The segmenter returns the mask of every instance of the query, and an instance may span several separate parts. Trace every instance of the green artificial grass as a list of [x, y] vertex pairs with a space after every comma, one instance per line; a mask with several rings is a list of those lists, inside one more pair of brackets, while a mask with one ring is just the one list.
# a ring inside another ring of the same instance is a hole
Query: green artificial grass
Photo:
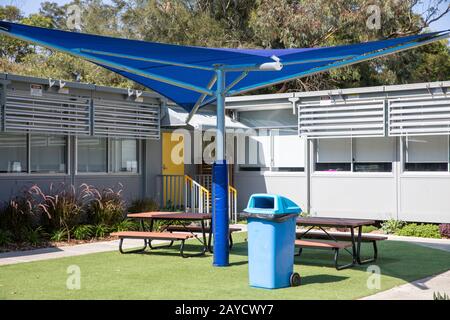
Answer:
[[[366, 265], [340, 271], [334, 270], [331, 251], [311, 250], [305, 249], [301, 257], [296, 259], [295, 270], [302, 275], [302, 285], [298, 287], [273, 290], [253, 288], [248, 286], [247, 247], [245, 241], [245, 233], [235, 234], [236, 242], [230, 257], [231, 266], [223, 268], [212, 268], [212, 256], [183, 259], [178, 255], [177, 246], [171, 249], [162, 249], [151, 253], [122, 255], [117, 252], [101, 253], [5, 266], [0, 267], [0, 299], [354, 299], [373, 294], [401, 284], [443, 272], [450, 268], [450, 253], [403, 242], [384, 241], [379, 244], [379, 259], [376, 264], [381, 270], [381, 290], [368, 289], [367, 282], [370, 275]], [[81, 273], [81, 290], [66, 289], [67, 268], [72, 265], [80, 266]], [[198, 249], [197, 245], [189, 245], [189, 249]], [[341, 256], [345, 258], [346, 252]]]

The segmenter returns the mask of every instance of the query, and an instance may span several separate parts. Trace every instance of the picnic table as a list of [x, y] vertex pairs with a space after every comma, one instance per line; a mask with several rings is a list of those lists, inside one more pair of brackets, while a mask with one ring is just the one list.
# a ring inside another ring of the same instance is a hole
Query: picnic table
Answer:
[[[325, 217], [298, 217], [296, 223], [297, 225], [307, 227], [307, 230], [297, 234], [298, 241], [295, 243], [301, 247], [331, 248], [335, 250], [335, 264], [337, 269], [342, 269], [353, 266], [355, 264], [363, 264], [375, 261], [377, 257], [377, 252], [376, 241], [387, 239], [383, 236], [371, 235], [362, 235], [362, 226], [373, 225], [376, 221], [365, 219], [331, 218]], [[372, 242], [374, 247], [374, 257], [363, 261], [361, 255], [361, 242]], [[343, 266], [339, 266], [337, 261], [338, 257], [339, 249], [344, 249], [351, 254], [353, 259], [352, 263]], [[340, 233], [334, 233], [324, 229], [328, 227], [337, 228], [346, 228], [350, 229], [350, 234]], [[332, 241], [311, 241], [308, 239], [323, 239]], [[320, 234], [311, 230], [316, 228], [321, 229]], [[349, 239], [350, 243], [342, 242]], [[351, 253], [347, 248], [352, 247]], [[300, 248], [299, 254], [302, 252]], [[355, 228], [358, 231], [355, 233]]]
[[[138, 219], [141, 221], [141, 227], [144, 232], [145, 226], [144, 222], [145, 220], [149, 221], [150, 226], [148, 231], [153, 232], [154, 226], [154, 222], [158, 220], [162, 220], [167, 222], [160, 228], [164, 230], [168, 228], [175, 222], [177, 222], [182, 225], [184, 229], [189, 230], [189, 224], [195, 221], [199, 221], [201, 225], [200, 230], [202, 235], [202, 239], [200, 239], [195, 235], [195, 238], [201, 242], [203, 246], [201, 253], [198, 255], [204, 255], [209, 248], [210, 250], [210, 244], [207, 240], [206, 235], [206, 221], [211, 221], [213, 215], [209, 214], [196, 213], [174, 212], [146, 212], [142, 213], [128, 214], [127, 218]], [[171, 241], [166, 247], [169, 247], [174, 243]], [[211, 230], [209, 236], [211, 239]]]

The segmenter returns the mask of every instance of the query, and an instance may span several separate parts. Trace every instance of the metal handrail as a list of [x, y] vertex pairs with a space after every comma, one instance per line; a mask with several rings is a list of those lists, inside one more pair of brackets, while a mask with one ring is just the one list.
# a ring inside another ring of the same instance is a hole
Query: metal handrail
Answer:
[[230, 220], [234, 220], [234, 223], [237, 223], [238, 218], [237, 217], [237, 189], [236, 189], [230, 185], [228, 187], [229, 196], [228, 197], [228, 206], [229, 216]]
[[185, 207], [187, 210], [189, 201], [190, 199], [190, 207], [193, 213], [197, 209], [198, 213], [209, 213], [210, 203], [210, 191], [199, 183], [189, 176], [185, 174]]

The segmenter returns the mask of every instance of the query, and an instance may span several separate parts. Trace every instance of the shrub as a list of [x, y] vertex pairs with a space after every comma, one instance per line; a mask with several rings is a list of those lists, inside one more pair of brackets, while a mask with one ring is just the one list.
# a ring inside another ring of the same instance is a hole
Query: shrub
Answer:
[[61, 230], [56, 230], [52, 232], [50, 239], [51, 241], [60, 242], [64, 241], [68, 239], [68, 234], [66, 230], [64, 229], [59, 229]]
[[93, 223], [97, 225], [105, 225], [111, 227], [122, 221], [124, 217], [125, 207], [125, 203], [121, 196], [122, 190], [116, 190], [109, 188], [100, 191], [96, 189], [91, 189], [93, 198], [89, 205], [88, 211]]
[[33, 228], [28, 229], [25, 233], [25, 241], [32, 245], [38, 245], [42, 240], [45, 234], [45, 232], [42, 226], [39, 226], [39, 227], [32, 229]]
[[440, 224], [439, 227], [439, 229], [441, 237], [450, 238], [450, 224]]
[[153, 199], [149, 198], [144, 198], [142, 199], [137, 199], [133, 200], [127, 210], [130, 213], [137, 213], [144, 212], [157, 211], [159, 210], [159, 206], [157, 202]]
[[94, 226], [90, 225], [80, 225], [76, 227], [75, 228], [73, 234], [74, 238], [78, 240], [86, 240], [92, 238], [94, 235]]
[[0, 246], [4, 246], [7, 245], [13, 241], [13, 236], [11, 232], [7, 230], [0, 229]]
[[365, 233], [370, 233], [376, 230], [378, 230], [378, 228], [374, 226], [363, 226], [362, 228], [362, 232]]
[[34, 214], [32, 201], [28, 193], [24, 192], [23, 194], [16, 197], [10, 200], [0, 211], [0, 229], [7, 230], [9, 231], [13, 240], [18, 241], [25, 241], [25, 234], [27, 230], [33, 227], [33, 220]]
[[94, 234], [96, 238], [103, 238], [107, 236], [111, 231], [110, 227], [104, 224], [99, 224], [94, 226]]
[[393, 234], [395, 233], [405, 225], [405, 222], [404, 222], [400, 220], [392, 219], [388, 219], [390, 220], [385, 221], [381, 224], [381, 228], [385, 234]]
[[411, 236], [429, 238], [440, 238], [440, 234], [438, 225], [428, 224], [420, 224], [412, 223], [406, 225], [400, 229], [396, 232], [397, 235], [406, 236]]
[[114, 230], [119, 232], [124, 231], [136, 231], [140, 229], [140, 227], [139, 222], [133, 220], [127, 219], [126, 219], [118, 223], [114, 228]]
[[44, 225], [49, 232], [64, 229], [66, 232], [68, 240], [70, 241], [70, 231], [78, 224], [82, 217], [84, 210], [84, 201], [89, 195], [89, 188], [86, 184], [81, 186], [81, 192], [77, 193], [75, 188], [73, 185], [67, 188], [64, 184], [61, 184], [59, 188], [55, 188], [52, 184], [48, 194], [45, 194], [36, 184], [28, 191], [37, 198], [37, 208], [42, 211], [42, 225]]

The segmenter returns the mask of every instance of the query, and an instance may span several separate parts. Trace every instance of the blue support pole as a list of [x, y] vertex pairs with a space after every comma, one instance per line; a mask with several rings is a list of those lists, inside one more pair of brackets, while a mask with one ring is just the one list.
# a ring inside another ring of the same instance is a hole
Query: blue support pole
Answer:
[[225, 88], [225, 71], [217, 68], [217, 87], [216, 91], [217, 109], [216, 152], [216, 160], [213, 166], [213, 213], [212, 222], [214, 241], [213, 266], [220, 267], [229, 266], [229, 232], [228, 209], [228, 177], [227, 166], [225, 156]]

